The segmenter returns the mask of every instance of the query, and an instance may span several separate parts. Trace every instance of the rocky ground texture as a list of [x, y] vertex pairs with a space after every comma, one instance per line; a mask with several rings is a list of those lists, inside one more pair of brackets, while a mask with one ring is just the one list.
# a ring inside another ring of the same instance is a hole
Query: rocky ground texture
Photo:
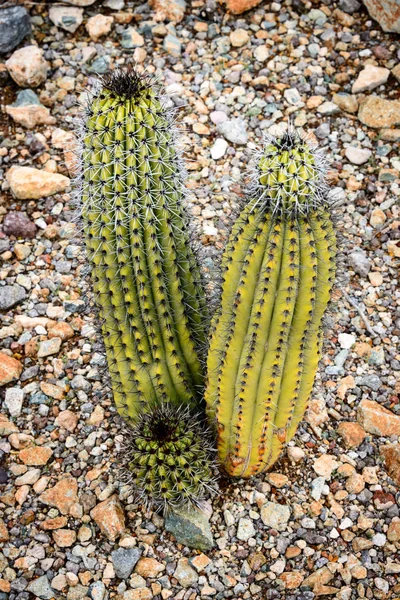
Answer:
[[[0, 380], [2, 403], [0, 423], [0, 600], [59, 599], [125, 600], [214, 598], [311, 600], [323, 596], [344, 600], [400, 598], [400, 353], [400, 298], [398, 275], [400, 252], [400, 94], [400, 54], [395, 33], [384, 33], [357, 0], [263, 2], [241, 15], [241, 9], [258, 1], [229, 0], [230, 11], [213, 0], [195, 0], [186, 8], [183, 0], [155, 0], [145, 3], [117, 0], [69, 0], [64, 3], [33, 3], [0, 11], [1, 60], [0, 175], [2, 182], [0, 213]], [[76, 98], [83, 97], [89, 77], [132, 61], [158, 73], [177, 108], [187, 144], [188, 184], [194, 217], [199, 223], [207, 271], [212, 273], [241, 190], [239, 176], [264, 132], [275, 132], [290, 119], [317, 139], [332, 161], [330, 177], [338, 203], [337, 216], [342, 238], [338, 282], [327, 322], [324, 354], [307, 418], [274, 470], [251, 481], [221, 482], [221, 492], [193, 524], [183, 513], [166, 520], [140, 506], [115, 477], [113, 466], [118, 448], [120, 422], [104, 384], [104, 361], [83, 269], [78, 230], [73, 220], [71, 179], [74, 173], [72, 133], [77, 112]]]

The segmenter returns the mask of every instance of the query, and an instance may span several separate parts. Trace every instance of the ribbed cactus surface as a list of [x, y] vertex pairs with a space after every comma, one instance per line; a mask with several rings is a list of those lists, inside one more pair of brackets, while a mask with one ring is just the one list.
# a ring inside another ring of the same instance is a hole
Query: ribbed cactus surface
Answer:
[[335, 236], [325, 196], [326, 192], [321, 161], [314, 149], [295, 133], [290, 133], [277, 140], [270, 140], [258, 157], [255, 178], [250, 197], [234, 224], [222, 261], [223, 279], [220, 311], [214, 317], [208, 359], [208, 377], [206, 399], [209, 416], [217, 425], [219, 461], [230, 475], [248, 477], [267, 469], [277, 460], [283, 444], [292, 438], [304, 413], [312, 388], [320, 353], [323, 315], [327, 305], [334, 276]]
[[119, 412], [133, 420], [145, 405], [169, 402], [195, 404], [195, 399], [201, 391], [203, 378], [199, 352], [205, 341], [205, 306], [198, 266], [190, 246], [184, 202], [180, 159], [175, 140], [173, 117], [150, 79], [133, 72], [116, 71], [104, 78], [89, 101], [83, 129], [82, 210], [84, 235], [100, 314], [114, 398]]
[[138, 496], [158, 509], [168, 509], [175, 506], [190, 505], [198, 505], [205, 497], [214, 492], [215, 463], [211, 456], [211, 449], [209, 441], [209, 433], [199, 423], [199, 417], [192, 416], [187, 409], [161, 405], [150, 413], [145, 413], [138, 418], [133, 428], [125, 431], [124, 444], [120, 456], [121, 479], [131, 485]]

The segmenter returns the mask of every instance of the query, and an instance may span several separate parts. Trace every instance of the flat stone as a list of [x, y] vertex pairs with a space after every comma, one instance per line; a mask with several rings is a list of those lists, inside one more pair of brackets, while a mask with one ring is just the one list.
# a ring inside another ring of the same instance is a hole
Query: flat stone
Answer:
[[3, 386], [19, 378], [22, 372], [23, 368], [22, 364], [16, 359], [1, 352], [0, 353], [0, 386]]
[[63, 515], [74, 514], [78, 503], [77, 488], [78, 490], [77, 481], [72, 477], [66, 477], [58, 481], [56, 485], [42, 493], [39, 498], [42, 503], [57, 508]]
[[52, 532], [53, 539], [57, 545], [61, 548], [66, 548], [70, 547], [75, 543], [76, 539], [76, 531], [69, 529], [58, 529]]
[[316, 473], [320, 476], [327, 480], [331, 478], [333, 471], [336, 470], [339, 464], [333, 455], [328, 454], [324, 454], [314, 461], [313, 468]]
[[400, 485], [400, 443], [380, 446], [379, 450], [385, 460], [385, 467], [389, 475], [397, 485]]
[[397, 0], [362, 0], [372, 18], [376, 20], [385, 32], [393, 32], [400, 33], [400, 7]]
[[99, 527], [102, 533], [111, 541], [115, 541], [125, 530], [125, 518], [123, 509], [116, 495], [114, 495], [98, 504], [91, 510], [90, 515]]
[[50, 339], [40, 342], [37, 357], [41, 358], [53, 355], [58, 353], [60, 349], [62, 343], [61, 338], [55, 337]]
[[6, 106], [6, 112], [12, 117], [15, 122], [28, 129], [33, 129], [41, 125], [55, 125], [56, 119], [51, 116], [49, 109], [41, 104], [36, 94], [30, 89], [24, 89], [18, 93], [16, 101], [12, 104]]
[[52, 600], [55, 596], [54, 590], [52, 588], [46, 575], [44, 575], [30, 582], [26, 589], [36, 597], [45, 600]]
[[187, 588], [191, 587], [197, 583], [199, 577], [197, 573], [192, 567], [189, 562], [188, 558], [181, 558], [178, 562], [177, 567], [174, 572], [174, 576], [179, 582], [182, 587]]
[[351, 253], [348, 257], [348, 262], [355, 272], [364, 277], [367, 277], [368, 273], [371, 268], [371, 263], [365, 251], [360, 249], [357, 249]]
[[182, 45], [178, 38], [175, 35], [169, 34], [164, 38], [163, 43], [163, 47], [167, 53], [171, 55], [172, 56], [178, 57], [181, 55], [182, 51]]
[[29, 13], [27, 12], [26, 8], [21, 5], [0, 8], [0, 54], [4, 54], [12, 51], [23, 39], [31, 34], [31, 25]]
[[[37, 228], [36, 226], [25, 213], [18, 211], [10, 211], [5, 217], [3, 223], [3, 231], [6, 235], [26, 239], [32, 239], [36, 236]], [[18, 249], [18, 245], [14, 246], [14, 251], [17, 256]]]
[[121, 42], [121, 46], [126, 49], [131, 49], [143, 46], [145, 42], [144, 41], [144, 37], [138, 33], [136, 29], [132, 27], [128, 27], [122, 34]]
[[337, 431], [342, 438], [346, 448], [351, 448], [358, 447], [362, 443], [366, 436], [365, 430], [356, 422], [340, 422]]
[[19, 453], [19, 457], [22, 462], [26, 465], [31, 466], [41, 466], [46, 464], [49, 460], [53, 453], [52, 449], [44, 446], [32, 446], [27, 448], [22, 449]]
[[160, 573], [162, 573], [165, 569], [165, 565], [153, 558], [140, 558], [136, 565], [135, 572], [141, 576], [145, 578], [149, 577], [154, 578], [158, 577]]
[[60, 174], [50, 172], [29, 167], [17, 166], [13, 166], [7, 171], [6, 178], [13, 194], [16, 198], [21, 200], [30, 199], [39, 199], [65, 191], [70, 184], [70, 179]]
[[345, 151], [345, 154], [348, 160], [353, 164], [357, 165], [361, 165], [367, 162], [370, 158], [372, 154], [371, 150], [367, 149], [358, 148], [353, 146], [348, 146]]
[[357, 419], [360, 424], [367, 432], [375, 435], [384, 436], [400, 435], [400, 416], [395, 415], [393, 412], [387, 409], [376, 402], [371, 400], [364, 399], [359, 404], [357, 412]]
[[249, 35], [248, 31], [242, 28], [238, 28], [233, 30], [230, 34], [230, 41], [232, 46], [238, 48], [243, 46], [247, 44], [250, 38]]
[[285, 572], [280, 575], [279, 579], [283, 582], [285, 589], [295, 589], [299, 588], [303, 581], [304, 577], [301, 573], [294, 571]]
[[211, 156], [214, 160], [218, 160], [224, 156], [226, 151], [228, 147], [228, 142], [225, 140], [221, 138], [217, 138], [214, 143], [210, 150]]
[[72, 411], [68, 409], [60, 412], [56, 419], [56, 425], [65, 429], [71, 433], [75, 431], [78, 421], [78, 415]]
[[46, 79], [49, 65], [44, 58], [43, 50], [37, 46], [32, 45], [21, 48], [15, 51], [9, 59], [5, 63], [8, 71], [13, 80], [21, 87], [31, 88], [32, 87], [37, 87], [43, 83]]
[[373, 65], [367, 64], [364, 68], [359, 74], [357, 78], [352, 87], [352, 93], [355, 94], [363, 92], [372, 90], [378, 87], [386, 82], [390, 74], [390, 70], [386, 68]]
[[165, 529], [169, 532], [176, 538], [177, 542], [192, 548], [204, 551], [210, 550], [214, 546], [214, 542], [208, 518], [205, 513], [194, 508], [192, 509], [181, 508], [172, 510], [166, 515], [165, 524]]
[[368, 96], [360, 105], [358, 115], [359, 120], [365, 125], [372, 128], [390, 128], [400, 124], [400, 100], [389, 100], [381, 98], [377, 96]]
[[13, 387], [7, 389], [5, 394], [4, 405], [7, 409], [9, 413], [12, 417], [18, 417], [21, 413], [23, 404], [24, 394], [23, 390], [18, 387]]
[[113, 564], [115, 573], [117, 577], [124, 580], [129, 578], [140, 558], [142, 553], [141, 549], [135, 548], [119, 548], [112, 552], [111, 557]]
[[81, 24], [83, 20], [83, 10], [77, 7], [51, 6], [49, 10], [49, 18], [56, 26], [73, 33], [78, 29]]
[[387, 535], [387, 539], [392, 542], [396, 542], [400, 541], [400, 519], [396, 520], [392, 520], [388, 528]]
[[358, 101], [356, 97], [349, 94], [343, 93], [335, 93], [332, 98], [334, 103], [342, 110], [349, 113], [353, 114], [358, 111]]
[[264, 524], [269, 527], [276, 530], [281, 531], [285, 530], [291, 514], [290, 508], [286, 505], [279, 504], [269, 501], [262, 505], [261, 510], [261, 518]]
[[12, 285], [6, 285], [0, 287], [0, 311], [6, 311], [25, 300], [26, 296], [26, 292], [24, 288], [17, 284]]

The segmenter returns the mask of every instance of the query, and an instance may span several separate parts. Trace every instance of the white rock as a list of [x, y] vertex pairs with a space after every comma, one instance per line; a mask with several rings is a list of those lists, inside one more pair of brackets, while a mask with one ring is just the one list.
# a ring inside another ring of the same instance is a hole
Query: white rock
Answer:
[[350, 147], [346, 148], [345, 154], [347, 158], [352, 164], [361, 165], [367, 162], [371, 156], [372, 152], [368, 149], [357, 148], [353, 146], [348, 146]]
[[357, 79], [354, 83], [352, 87], [352, 94], [360, 93], [366, 91], [372, 90], [386, 82], [390, 74], [390, 70], [386, 68], [380, 67], [374, 66], [376, 65], [367, 64], [363, 70], [359, 74]]
[[349, 529], [349, 528], [353, 526], [353, 523], [351, 519], [347, 517], [341, 521], [341, 522], [339, 526], [341, 530]]
[[211, 157], [215, 160], [217, 160], [223, 157], [228, 147], [228, 142], [225, 140], [221, 138], [217, 138], [212, 147], [210, 153], [211, 151]]
[[246, 541], [255, 535], [255, 531], [253, 523], [250, 519], [246, 518], [241, 518], [239, 521], [237, 531], [237, 537], [239, 540]]
[[6, 389], [4, 404], [8, 411], [11, 416], [16, 417], [20, 415], [22, 410], [23, 401], [24, 393], [22, 389], [18, 387], [14, 387]]
[[261, 62], [265, 62], [269, 56], [269, 52], [267, 46], [265, 45], [260, 45], [255, 48], [254, 52], [254, 56], [257, 61]]
[[382, 533], [377, 533], [372, 537], [372, 541], [375, 546], [382, 547], [386, 544], [387, 538], [386, 540], [386, 535]]
[[51, 6], [49, 12], [49, 17], [52, 22], [58, 27], [60, 27], [72, 33], [76, 31], [81, 24], [83, 20], [83, 9], [75, 7], [55, 6]]
[[287, 449], [287, 453], [289, 458], [294, 462], [299, 462], [303, 460], [305, 456], [305, 452], [300, 448], [295, 446], [289, 446]]
[[266, 502], [261, 509], [261, 518], [264, 524], [269, 527], [275, 529], [279, 531], [283, 531], [285, 530], [290, 517], [290, 509], [287, 505], [283, 505], [272, 502]]
[[43, 56], [43, 50], [34, 45], [26, 46], [14, 52], [10, 58], [5, 63], [9, 73], [13, 80], [21, 87], [36, 87], [42, 84], [46, 79], [49, 65]]
[[349, 349], [356, 343], [356, 339], [353, 335], [345, 333], [340, 333], [338, 337], [339, 343], [341, 348], [344, 349]]

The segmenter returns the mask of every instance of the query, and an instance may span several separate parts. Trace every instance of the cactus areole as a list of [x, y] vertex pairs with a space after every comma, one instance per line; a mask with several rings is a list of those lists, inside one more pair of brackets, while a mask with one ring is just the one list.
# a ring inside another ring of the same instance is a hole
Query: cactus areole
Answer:
[[322, 320], [329, 300], [335, 269], [335, 236], [329, 211], [323, 161], [316, 149], [295, 132], [289, 132], [279, 139], [269, 139], [257, 158], [248, 199], [234, 224], [222, 259], [223, 279], [220, 309], [214, 317], [208, 359], [208, 377], [206, 396], [208, 415], [217, 428], [219, 461], [231, 476], [248, 477], [268, 469], [278, 458], [284, 443], [292, 438], [305, 411], [312, 388], [319, 359], [322, 339]]
[[205, 341], [205, 305], [197, 263], [190, 245], [185, 211], [181, 162], [174, 131], [174, 116], [151, 78], [133, 72], [115, 71], [103, 78], [90, 97], [84, 118], [82, 138], [81, 213], [86, 245], [97, 303], [99, 308], [114, 399], [119, 413], [133, 421], [150, 407], [169, 402], [195, 406], [202, 393], [203, 378], [199, 350]]

